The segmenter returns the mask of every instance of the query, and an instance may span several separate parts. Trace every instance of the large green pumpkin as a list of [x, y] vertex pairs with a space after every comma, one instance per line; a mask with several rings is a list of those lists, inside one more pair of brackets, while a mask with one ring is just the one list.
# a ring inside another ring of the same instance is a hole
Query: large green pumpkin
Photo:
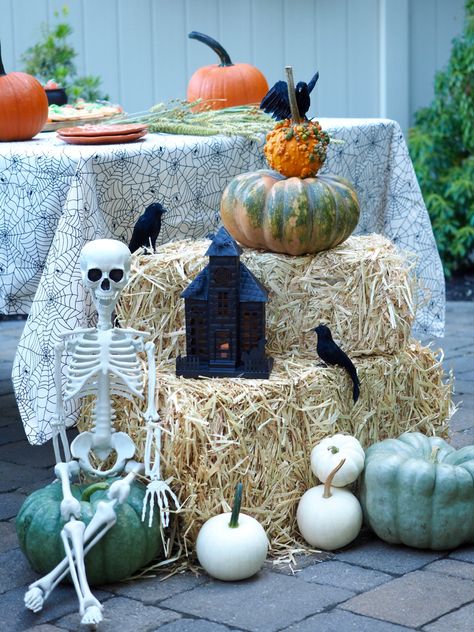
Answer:
[[365, 469], [362, 476], [361, 501], [366, 521], [380, 538], [390, 543], [402, 543], [412, 547], [439, 550], [453, 549], [463, 544], [474, 543], [474, 446], [467, 446], [457, 450], [440, 438], [426, 436], [420, 433], [404, 433], [397, 439], [388, 439], [370, 446], [366, 452]]
[[356, 193], [348, 181], [335, 175], [325, 174], [303, 179], [295, 177], [287, 178], [276, 171], [261, 170], [255, 172], [245, 173], [235, 177], [224, 190], [221, 201], [221, 216], [223, 224], [231, 235], [243, 245], [264, 250], [295, 255], [314, 253], [330, 249], [341, 243], [349, 237], [358, 223], [360, 211]]
[[[159, 510], [155, 510], [152, 526], [148, 528], [148, 513], [145, 522], [141, 521], [142, 505], [145, 494], [145, 486], [136, 480], [132, 485], [130, 494], [126, 502], [116, 509], [117, 522], [104, 537], [89, 552], [85, 558], [87, 579], [91, 585], [103, 584], [124, 579], [155, 558], [163, 554], [163, 550], [159, 522]], [[34, 570], [43, 575], [49, 572], [64, 558], [65, 554], [60, 534], [64, 522], [59, 514], [62, 497], [61, 483], [57, 481], [34, 492], [27, 497], [18, 514], [16, 521], [16, 528], [21, 548]], [[107, 479], [106, 484], [83, 485], [71, 484], [72, 495], [81, 501], [81, 519], [85, 524], [89, 524], [99, 500], [107, 500], [107, 488], [116, 478]]]

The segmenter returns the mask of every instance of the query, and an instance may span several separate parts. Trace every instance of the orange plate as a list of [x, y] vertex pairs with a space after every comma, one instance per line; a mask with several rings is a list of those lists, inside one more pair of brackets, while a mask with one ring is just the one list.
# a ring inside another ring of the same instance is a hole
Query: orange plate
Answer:
[[91, 136], [95, 137], [100, 136], [108, 136], [122, 134], [138, 133], [147, 129], [146, 125], [134, 124], [99, 125], [87, 125], [62, 128], [57, 133], [62, 136], [71, 136], [75, 137], [80, 136]]
[[112, 144], [125, 143], [137, 140], [146, 135], [147, 130], [142, 130], [144, 131], [134, 133], [124, 134], [119, 134], [107, 136], [63, 136], [58, 133], [58, 138], [69, 144], [85, 145], [90, 144]]

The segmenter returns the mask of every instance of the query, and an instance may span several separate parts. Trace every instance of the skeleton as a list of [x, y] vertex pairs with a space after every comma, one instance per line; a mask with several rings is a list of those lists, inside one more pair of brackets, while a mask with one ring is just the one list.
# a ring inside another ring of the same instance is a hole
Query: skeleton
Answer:
[[[90, 290], [98, 315], [97, 328], [77, 329], [64, 334], [55, 351], [55, 383], [57, 398], [56, 414], [53, 426], [53, 444], [56, 461], [55, 474], [62, 486], [61, 516], [66, 522], [61, 534], [66, 556], [59, 565], [45, 576], [30, 585], [25, 596], [25, 606], [35, 612], [41, 611], [45, 601], [60, 581], [70, 573], [78, 598], [82, 624], [94, 629], [102, 619], [102, 607], [89, 588], [85, 571], [84, 556], [116, 523], [116, 508], [127, 500], [132, 482], [138, 474], [144, 473], [151, 481], [147, 487], [142, 516], [143, 521], [149, 509], [149, 527], [152, 522], [155, 501], [159, 507], [162, 527], [169, 525], [170, 500], [179, 509], [178, 500], [160, 474], [161, 427], [154, 400], [156, 377], [153, 343], [143, 341], [149, 334], [132, 329], [115, 328], [112, 324], [112, 315], [120, 294], [129, 279], [130, 267], [130, 251], [123, 243], [114, 240], [105, 239], [88, 242], [81, 251], [80, 262], [83, 284]], [[144, 413], [147, 429], [144, 464], [139, 463], [133, 459], [137, 448], [128, 434], [116, 431], [113, 424], [115, 417], [111, 399], [113, 393], [130, 399], [132, 394], [144, 400], [141, 370], [137, 352], [146, 351], [148, 367], [148, 390], [147, 407]], [[79, 501], [73, 497], [70, 484], [81, 472], [96, 477], [109, 477], [125, 473], [124, 477], [114, 482], [108, 490], [108, 500], [99, 503], [95, 514], [87, 527], [81, 520]], [[75, 397], [94, 395], [93, 430], [79, 434], [69, 447], [65, 427], [64, 402]], [[62, 394], [61, 356], [65, 350], [71, 355], [67, 370], [65, 390]], [[115, 453], [115, 461], [108, 470], [97, 469], [91, 462], [91, 456], [103, 461]]]

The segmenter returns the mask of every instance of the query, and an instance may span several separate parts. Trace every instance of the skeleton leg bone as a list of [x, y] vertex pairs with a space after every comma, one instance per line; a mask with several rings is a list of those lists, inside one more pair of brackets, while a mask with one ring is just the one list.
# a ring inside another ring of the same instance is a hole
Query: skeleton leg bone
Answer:
[[[70, 571], [69, 560], [66, 556], [52, 571], [30, 585], [24, 599], [25, 606], [34, 612], [39, 612], [42, 608], [44, 603], [54, 589]], [[102, 539], [109, 530], [116, 523], [116, 515], [115, 511], [116, 501], [102, 501], [98, 503], [96, 512], [87, 526], [83, 534], [85, 547], [84, 548], [84, 555], [86, 555], [96, 543]]]
[[70, 479], [73, 477], [78, 475], [80, 470], [78, 462], [70, 461], [66, 463], [61, 462], [56, 464], [54, 471], [56, 476], [61, 482], [63, 499], [61, 502], [61, 517], [66, 521], [73, 517], [80, 518], [81, 507], [79, 502], [72, 494], [70, 484]]
[[66, 554], [68, 559], [70, 574], [75, 587], [79, 602], [79, 612], [82, 617], [81, 622], [82, 625], [97, 625], [102, 619], [102, 606], [92, 593], [87, 580], [84, 559], [84, 538], [85, 524], [81, 521], [73, 519], [66, 524], [61, 532], [61, 536]]

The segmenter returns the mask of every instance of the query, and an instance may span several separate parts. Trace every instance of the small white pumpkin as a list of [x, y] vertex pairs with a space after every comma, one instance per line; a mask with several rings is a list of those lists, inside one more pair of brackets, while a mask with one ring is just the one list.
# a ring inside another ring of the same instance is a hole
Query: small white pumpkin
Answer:
[[301, 534], [308, 544], [319, 549], [331, 551], [345, 546], [354, 540], [359, 533], [362, 525], [362, 511], [358, 500], [350, 491], [335, 487], [331, 487], [332, 480], [337, 472], [344, 465], [344, 458], [327, 478], [325, 484], [314, 487], [305, 492], [299, 503], [297, 511], [297, 523]]
[[362, 471], [364, 467], [365, 457], [365, 453], [359, 441], [351, 435], [335, 434], [335, 435], [325, 438], [314, 447], [311, 453], [311, 469], [318, 479], [324, 484], [329, 474], [343, 458], [345, 461], [344, 466], [339, 470], [333, 480], [332, 485], [336, 487], [343, 487], [350, 484], [355, 481]]
[[225, 581], [234, 581], [249, 578], [260, 570], [264, 563], [267, 555], [269, 543], [265, 531], [259, 522], [250, 516], [240, 513], [242, 490], [242, 483], [238, 483], [236, 490], [232, 512], [224, 513], [210, 518], [202, 527], [198, 535], [196, 543], [196, 551], [199, 562], [210, 576]]

